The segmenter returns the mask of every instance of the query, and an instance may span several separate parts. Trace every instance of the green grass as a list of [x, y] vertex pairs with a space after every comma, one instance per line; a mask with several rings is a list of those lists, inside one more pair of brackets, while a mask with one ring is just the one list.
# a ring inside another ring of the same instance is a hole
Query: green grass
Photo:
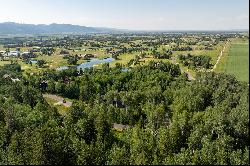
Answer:
[[57, 68], [61, 66], [65, 66], [69, 65], [67, 63], [67, 59], [63, 59], [63, 57], [58, 55], [53, 55], [49, 56], [43, 55], [44, 56], [39, 56], [36, 58], [34, 59], [41, 60], [45, 60], [47, 62], [47, 66], [48, 64], [50, 68]]
[[225, 47], [225, 49], [221, 57], [221, 58], [216, 67], [214, 70], [214, 72], [220, 73], [218, 72], [224, 72], [225, 70], [227, 60], [230, 48], [231, 48], [232, 43], [230, 41]]
[[173, 54], [173, 56], [176, 56], [182, 54], [186, 54], [190, 53], [192, 55], [196, 56], [203, 55], [208, 56], [212, 58], [211, 61], [212, 65], [214, 65], [215, 64], [218, 57], [225, 44], [226, 43], [222, 42], [220, 43], [212, 48], [215, 48], [212, 50], [200, 50], [184, 51], [175, 51]]
[[3, 45], [0, 45], [0, 51], [5, 51], [7, 49], [3, 47]]
[[55, 107], [56, 107], [59, 113], [59, 114], [64, 115], [66, 115], [67, 111], [70, 109], [62, 105], [53, 105], [59, 101], [54, 100], [50, 98], [44, 97], [46, 101], [47, 101], [50, 106]]
[[116, 63], [120, 63], [124, 65], [126, 65], [130, 60], [135, 58], [135, 55], [139, 55], [139, 53], [135, 53], [131, 54], [125, 53], [127, 54], [123, 54], [118, 57], [119, 59], [120, 60], [116, 60], [110, 63], [110, 66], [113, 67], [114, 67]]
[[249, 50], [248, 52], [249, 46], [249, 44], [250, 43], [237, 41], [237, 42], [232, 44], [230, 49], [229, 52], [228, 56], [226, 60], [224, 72], [229, 74], [233, 74], [237, 79], [241, 81], [245, 81], [249, 82]]
[[8, 61], [0, 61], [0, 66], [4, 66], [6, 64], [10, 64], [12, 62]]

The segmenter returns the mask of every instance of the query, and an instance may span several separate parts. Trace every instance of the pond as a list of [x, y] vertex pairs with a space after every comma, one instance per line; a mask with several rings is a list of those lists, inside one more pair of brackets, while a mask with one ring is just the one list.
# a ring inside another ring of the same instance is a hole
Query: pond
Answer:
[[77, 70], [80, 70], [80, 68], [85, 69], [86, 68], [90, 68], [94, 66], [95, 65], [105, 63], [109, 63], [115, 60], [113, 58], [99, 59], [93, 58], [95, 59], [91, 59], [91, 61], [82, 63], [81, 65], [77, 66]]
[[[110, 58], [100, 59], [94, 58], [90, 60], [91, 61], [85, 62], [83, 63], [78, 66], [77, 65], [77, 70], [80, 70], [80, 68], [84, 69], [86, 68], [90, 68], [94, 66], [95, 65], [101, 64], [104, 63], [109, 63], [115, 60], [116, 59]], [[67, 66], [62, 66], [56, 69], [60, 71], [65, 70], [70, 68]]]

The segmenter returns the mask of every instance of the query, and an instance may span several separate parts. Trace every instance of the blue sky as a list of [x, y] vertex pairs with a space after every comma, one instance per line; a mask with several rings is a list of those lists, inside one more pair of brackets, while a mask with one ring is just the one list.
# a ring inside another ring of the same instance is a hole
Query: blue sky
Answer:
[[0, 12], [0, 22], [6, 22], [8, 21], [22, 23], [46, 24], [55, 23], [66, 23], [89, 26], [108, 27], [141, 30], [216, 30], [239, 29], [248, 29], [249, 23], [249, 0], [0, 0], [1, 7]]

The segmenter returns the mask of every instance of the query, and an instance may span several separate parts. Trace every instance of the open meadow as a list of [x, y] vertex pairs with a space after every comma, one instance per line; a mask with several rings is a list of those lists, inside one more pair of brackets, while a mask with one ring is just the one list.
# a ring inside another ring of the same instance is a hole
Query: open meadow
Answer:
[[239, 80], [244, 81], [249, 81], [249, 43], [237, 43], [233, 44], [230, 50], [228, 58], [226, 65], [225, 71], [226, 73], [235, 75]]
[[226, 48], [223, 57], [216, 70], [216, 72], [223, 72], [234, 75], [237, 79], [241, 81], [245, 81], [249, 82], [249, 42], [245, 40], [233, 40], [228, 48], [227, 46]]

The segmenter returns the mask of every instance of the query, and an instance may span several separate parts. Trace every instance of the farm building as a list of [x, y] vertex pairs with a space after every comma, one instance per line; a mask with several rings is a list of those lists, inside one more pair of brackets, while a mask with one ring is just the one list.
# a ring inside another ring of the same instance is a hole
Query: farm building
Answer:
[[10, 51], [9, 53], [5, 53], [4, 56], [8, 57], [9, 56], [17, 56], [21, 53], [18, 51]]
[[11, 78], [12, 82], [16, 82], [21, 80], [18, 78]]
[[84, 59], [94, 58], [96, 56], [92, 54], [86, 54], [84, 55], [83, 56]]
[[27, 56], [31, 53], [29, 52], [22, 52], [21, 55], [25, 55], [24, 56], [26, 55]]
[[11, 76], [7, 74], [4, 74], [3, 77], [4, 79], [11, 78]]
[[6, 74], [2, 77], [5, 79], [10, 80], [13, 82], [20, 81], [20, 79], [18, 78], [12, 78], [10, 75]]

